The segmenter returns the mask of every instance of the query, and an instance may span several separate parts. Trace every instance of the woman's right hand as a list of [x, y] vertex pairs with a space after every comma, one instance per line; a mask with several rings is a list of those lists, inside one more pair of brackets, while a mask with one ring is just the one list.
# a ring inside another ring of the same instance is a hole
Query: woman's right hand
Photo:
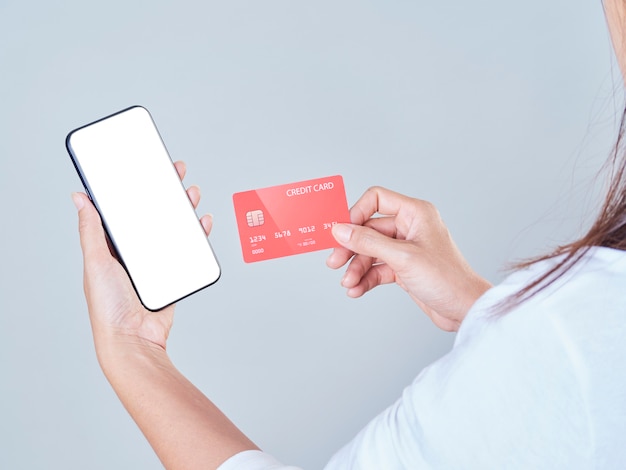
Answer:
[[395, 282], [402, 287], [439, 328], [448, 331], [456, 331], [473, 303], [492, 285], [473, 271], [454, 243], [436, 208], [428, 202], [408, 197], [380, 187], [374, 187], [367, 190], [350, 211], [351, 224], [338, 224], [333, 227], [333, 236], [342, 247], [334, 249], [327, 261], [328, 266], [334, 269], [340, 268], [350, 261], [342, 281], [349, 297], [359, 297], [368, 291], [380, 285]]
[[[166, 343], [173, 320], [174, 304], [156, 312], [150, 312], [143, 307], [124, 269], [109, 247], [99, 214], [93, 204], [84, 193], [75, 193], [72, 197], [78, 210], [80, 238], [84, 261], [84, 287], [97, 353], [103, 367], [105, 367], [106, 354], [111, 348], [128, 344], [154, 347], [165, 351]], [[195, 209], [200, 199], [200, 191], [198, 187], [192, 186], [187, 189], [188, 196]], [[213, 221], [210, 216], [204, 216], [200, 221], [208, 237]], [[175, 167], [181, 180], [185, 177], [186, 169], [184, 162], [175, 162]]]

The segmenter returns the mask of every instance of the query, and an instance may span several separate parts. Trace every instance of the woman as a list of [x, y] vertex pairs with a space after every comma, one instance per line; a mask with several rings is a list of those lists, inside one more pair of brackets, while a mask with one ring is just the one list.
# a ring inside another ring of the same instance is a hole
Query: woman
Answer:
[[[626, 340], [626, 155], [622, 147], [623, 121], [613, 160], [613, 177], [603, 208], [587, 236], [524, 265], [501, 285], [493, 288], [470, 268], [453, 242], [433, 205], [380, 188], [369, 189], [351, 210], [351, 223], [334, 226], [333, 234], [342, 247], [333, 251], [327, 262], [332, 269], [349, 264], [342, 282], [354, 298], [381, 284], [397, 282], [442, 330], [459, 331], [452, 351], [422, 372], [396, 403], [372, 421], [356, 438], [334, 456], [327, 469], [464, 468], [623, 468], [626, 464]], [[166, 343], [173, 316], [173, 306], [153, 314], [142, 308], [122, 267], [109, 252], [98, 213], [83, 193], [72, 196], [78, 210], [81, 244], [84, 256], [84, 285], [99, 363], [115, 391], [168, 469], [253, 469], [286, 468], [261, 451], [173, 366], [166, 353]], [[623, 42], [624, 5], [621, 0], [606, 0], [604, 5], [613, 42], [622, 71], [626, 70], [626, 52]], [[195, 207], [199, 202], [199, 190], [192, 186], [187, 192]], [[210, 216], [200, 219], [208, 235], [211, 228]], [[185, 175], [184, 164], [175, 164], [182, 179]], [[388, 217], [371, 218], [377, 213]]]

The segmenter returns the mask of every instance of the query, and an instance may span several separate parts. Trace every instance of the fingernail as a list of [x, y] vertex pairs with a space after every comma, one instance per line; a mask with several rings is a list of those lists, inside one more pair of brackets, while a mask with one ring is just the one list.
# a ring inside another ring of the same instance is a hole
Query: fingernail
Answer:
[[332, 227], [332, 233], [336, 240], [342, 243], [346, 243], [350, 241], [353, 230], [349, 225], [345, 224], [337, 224]]
[[71, 194], [72, 200], [77, 210], [81, 210], [84, 206], [84, 202], [83, 198], [77, 193], [75, 192]]

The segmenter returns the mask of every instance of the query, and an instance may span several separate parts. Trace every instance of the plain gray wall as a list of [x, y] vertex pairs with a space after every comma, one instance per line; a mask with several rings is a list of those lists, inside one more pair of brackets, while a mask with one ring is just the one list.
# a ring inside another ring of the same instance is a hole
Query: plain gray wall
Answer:
[[0, 0], [0, 201], [2, 214], [0, 305], [0, 469], [117, 469], [159, 468], [158, 460], [107, 384], [96, 362], [82, 288], [82, 265], [75, 212], [69, 194], [82, 188], [64, 148], [64, 137], [71, 129], [136, 103], [150, 109], [173, 158], [188, 162], [188, 184], [199, 184], [204, 192], [199, 212], [213, 212], [215, 224], [211, 239], [224, 271], [218, 284], [180, 303], [168, 348], [175, 364], [263, 448], [287, 462], [315, 470], [376, 414], [394, 401], [420, 369], [447, 352], [455, 336], [438, 331], [398, 287], [386, 286], [357, 300], [348, 299], [339, 284], [342, 273], [325, 268], [327, 251], [248, 265], [242, 261], [231, 199], [233, 192], [342, 173], [350, 204], [374, 183], [435, 202], [471, 265], [494, 282], [501, 280], [506, 262], [540, 252], [579, 233], [597, 195], [589, 184], [612, 145], [621, 100], [614, 97], [622, 82], [615, 68], [600, 2], [545, 1], [503, 2], [497, 0], [429, 2], [401, 0], [284, 0], [59, 2]]

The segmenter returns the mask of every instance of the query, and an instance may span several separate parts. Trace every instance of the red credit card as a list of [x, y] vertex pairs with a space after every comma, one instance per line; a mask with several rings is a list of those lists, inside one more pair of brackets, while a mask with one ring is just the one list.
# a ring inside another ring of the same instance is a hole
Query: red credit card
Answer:
[[344, 185], [342, 177], [338, 175], [237, 193], [233, 195], [234, 205], [244, 261], [248, 263], [325, 249], [339, 246], [332, 236], [331, 227], [337, 223], [348, 223], [350, 219]]

